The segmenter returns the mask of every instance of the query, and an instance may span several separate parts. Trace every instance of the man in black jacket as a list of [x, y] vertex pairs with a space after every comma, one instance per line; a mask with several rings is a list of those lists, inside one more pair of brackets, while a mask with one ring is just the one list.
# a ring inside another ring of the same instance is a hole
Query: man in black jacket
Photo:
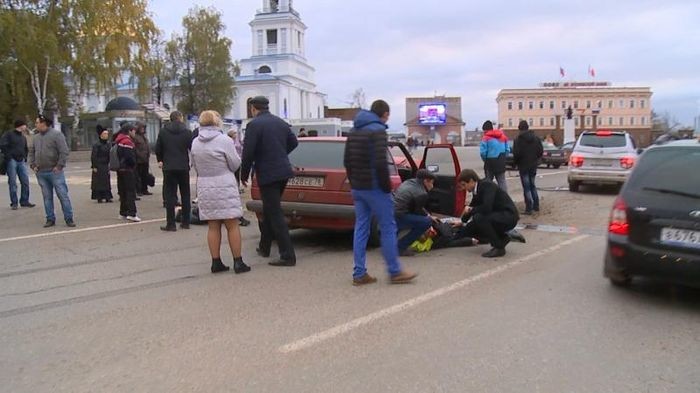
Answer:
[[457, 176], [458, 187], [472, 193], [472, 200], [461, 219], [466, 222], [460, 230], [459, 236], [477, 238], [481, 242], [489, 242], [493, 248], [481, 256], [488, 258], [498, 257], [506, 255], [505, 248], [510, 240], [508, 232], [516, 226], [519, 218], [515, 205], [508, 194], [491, 181], [480, 179], [474, 170], [465, 169]]
[[161, 130], [157, 138], [155, 149], [158, 165], [163, 170], [164, 178], [163, 192], [166, 205], [166, 225], [160, 228], [165, 231], [176, 231], [175, 214], [175, 207], [177, 200], [177, 191], [179, 187], [182, 206], [182, 216], [181, 229], [189, 229], [191, 208], [190, 192], [189, 163], [189, 153], [192, 141], [192, 132], [185, 126], [183, 114], [178, 111], [173, 111], [170, 116], [170, 121]]
[[252, 168], [255, 168], [255, 173], [260, 190], [263, 207], [263, 221], [258, 223], [261, 234], [257, 251], [260, 256], [269, 257], [273, 238], [277, 241], [280, 256], [279, 260], [268, 262], [273, 266], [295, 266], [296, 262], [295, 251], [290, 238], [289, 231], [281, 206], [281, 197], [286, 187], [288, 181], [294, 174], [288, 156], [299, 144], [288, 123], [269, 112], [269, 100], [261, 95], [250, 100], [251, 112], [254, 118], [247, 126], [242, 154], [241, 179], [243, 186], [247, 184]]
[[525, 215], [530, 215], [534, 212], [539, 212], [539, 199], [535, 183], [537, 172], [537, 168], [543, 154], [543, 148], [542, 143], [532, 130], [529, 130], [529, 126], [527, 121], [521, 120], [518, 127], [520, 132], [514, 142], [513, 150], [514, 162], [518, 167], [525, 200]]
[[[18, 210], [18, 204], [23, 207], [34, 207], [35, 205], [29, 202], [29, 170], [27, 166], [28, 148], [27, 140], [24, 134], [27, 130], [26, 122], [22, 120], [17, 120], [14, 124], [14, 130], [6, 132], [0, 139], [0, 148], [2, 151], [6, 162], [9, 190], [12, 210]], [[17, 195], [17, 177], [19, 177], [21, 188], [19, 202]]]

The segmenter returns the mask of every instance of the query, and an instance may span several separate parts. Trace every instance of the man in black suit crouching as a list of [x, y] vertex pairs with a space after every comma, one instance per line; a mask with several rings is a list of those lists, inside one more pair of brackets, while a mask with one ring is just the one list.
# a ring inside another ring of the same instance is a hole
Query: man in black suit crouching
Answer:
[[458, 186], [461, 190], [465, 190], [473, 194], [471, 202], [465, 209], [462, 218], [463, 223], [458, 233], [458, 237], [468, 237], [477, 238], [481, 243], [489, 242], [493, 249], [481, 255], [487, 258], [500, 257], [506, 255], [505, 248], [510, 241], [508, 233], [517, 225], [519, 217], [515, 204], [506, 192], [502, 190], [493, 182], [486, 180], [481, 180], [474, 170], [466, 169], [461, 171], [457, 178]]

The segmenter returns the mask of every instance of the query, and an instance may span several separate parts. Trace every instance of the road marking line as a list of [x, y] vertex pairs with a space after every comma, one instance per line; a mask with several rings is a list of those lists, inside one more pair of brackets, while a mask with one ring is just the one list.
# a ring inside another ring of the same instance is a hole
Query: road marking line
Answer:
[[117, 228], [125, 226], [131, 226], [165, 221], [165, 217], [160, 219], [144, 220], [140, 222], [130, 222], [110, 225], [94, 227], [83, 228], [72, 230], [57, 231], [53, 232], [29, 235], [7, 238], [0, 239], [0, 243], [1, 243], [19, 240], [23, 240], [46, 237], [69, 234], [78, 233], [96, 230], [108, 229]]
[[481, 281], [498, 274], [562, 248], [588, 238], [588, 235], [581, 235], [545, 249], [536, 252], [514, 261], [479, 274], [408, 300], [404, 302], [356, 319], [302, 339], [289, 343], [278, 348], [278, 351], [282, 353], [291, 353], [308, 348], [383, 318], [393, 315], [454, 291], [468, 286], [476, 282]]

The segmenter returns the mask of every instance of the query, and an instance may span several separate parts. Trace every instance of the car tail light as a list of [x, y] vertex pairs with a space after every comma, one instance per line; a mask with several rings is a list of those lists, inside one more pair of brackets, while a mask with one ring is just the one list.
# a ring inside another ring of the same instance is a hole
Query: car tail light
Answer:
[[626, 236], [629, 235], [629, 225], [626, 212], [627, 207], [622, 198], [620, 196], [615, 200], [613, 208], [610, 215], [609, 228], [608, 226], [609, 233]]
[[629, 169], [633, 167], [635, 163], [635, 158], [633, 157], [623, 157], [620, 159], [620, 163], [623, 169]]
[[584, 161], [584, 160], [583, 156], [577, 155], [571, 155], [570, 158], [570, 165], [574, 167], [580, 167], [583, 165]]
[[602, 131], [597, 131], [595, 135], [598, 136], [604, 137], [607, 136], [611, 136], [613, 132], [605, 130], [600, 130]]

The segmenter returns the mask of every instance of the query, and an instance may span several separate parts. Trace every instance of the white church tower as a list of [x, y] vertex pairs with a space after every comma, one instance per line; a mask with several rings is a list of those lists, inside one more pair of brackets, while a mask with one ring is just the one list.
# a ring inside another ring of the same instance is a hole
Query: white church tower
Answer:
[[259, 95], [266, 96], [270, 102], [270, 112], [285, 119], [312, 119], [324, 117], [325, 96], [316, 90], [314, 79], [315, 69], [308, 64], [305, 55], [305, 44], [304, 37], [307, 27], [302, 21], [298, 12], [293, 9], [292, 0], [263, 0], [263, 8], [257, 12], [250, 24], [252, 33], [252, 57], [240, 61], [241, 73], [236, 79], [237, 95], [233, 110], [234, 118], [245, 119], [251, 117], [247, 103], [253, 97]]

